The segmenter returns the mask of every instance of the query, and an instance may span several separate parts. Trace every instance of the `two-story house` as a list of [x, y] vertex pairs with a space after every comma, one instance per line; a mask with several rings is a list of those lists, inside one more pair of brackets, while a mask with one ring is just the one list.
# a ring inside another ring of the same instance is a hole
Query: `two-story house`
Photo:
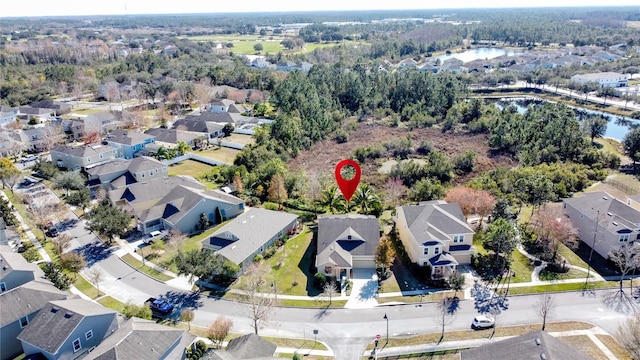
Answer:
[[414, 205], [397, 207], [396, 226], [399, 236], [412, 262], [420, 266], [431, 268], [431, 278], [447, 278], [456, 272], [458, 264], [470, 264], [470, 259], [475, 250], [472, 244], [474, 232], [466, 222], [459, 204], [440, 201], [430, 201]]
[[4, 360], [13, 359], [23, 353], [22, 344], [17, 338], [21, 331], [29, 325], [33, 320], [37, 313], [51, 301], [66, 299], [69, 295], [68, 293], [61, 291], [56, 288], [47, 281], [41, 280], [34, 280], [7, 291], [0, 293], [0, 360]]
[[190, 132], [200, 133], [208, 139], [214, 139], [220, 137], [223, 133], [223, 125], [219, 123], [211, 121], [206, 121], [203, 115], [203, 119], [197, 119], [197, 117], [181, 119], [176, 120], [173, 125], [173, 129]]
[[[192, 147], [196, 146], [197, 139], [208, 139], [212, 135], [208, 133], [205, 134], [198, 132], [177, 129], [157, 128], [153, 128], [145, 131], [145, 134], [155, 137], [155, 146], [157, 147], [162, 146], [169, 149], [176, 147], [178, 142], [183, 142]], [[221, 130], [214, 130], [218, 135]]]
[[228, 112], [229, 106], [235, 104], [235, 101], [227, 99], [212, 99], [209, 105], [209, 111], [215, 113]]
[[613, 250], [632, 242], [640, 240], [640, 211], [630, 205], [631, 201], [618, 199], [605, 192], [593, 192], [563, 200], [563, 207], [567, 215], [578, 230], [578, 238], [606, 259]]
[[132, 159], [136, 154], [144, 149], [147, 145], [155, 142], [155, 137], [149, 134], [119, 129], [113, 130], [105, 140], [108, 145], [117, 149], [117, 157], [128, 159]]
[[315, 265], [319, 272], [337, 279], [351, 278], [353, 269], [363, 268], [370, 269], [376, 269], [375, 252], [380, 242], [380, 232], [378, 220], [375, 216], [354, 214], [340, 215], [319, 216], [318, 221], [317, 255]]
[[65, 145], [57, 146], [50, 150], [52, 163], [59, 167], [71, 170], [77, 170], [105, 163], [114, 159], [117, 157], [117, 149], [107, 145], [95, 144], [88, 145], [74, 147]]
[[86, 169], [90, 188], [100, 186], [107, 190], [121, 188], [139, 182], [147, 182], [154, 179], [164, 178], [168, 176], [168, 167], [162, 162], [150, 157], [140, 156], [129, 160], [118, 158], [103, 164], [97, 165]]
[[40, 354], [47, 359], [70, 359], [77, 358], [91, 351], [113, 332], [118, 329], [117, 312], [95, 303], [82, 299], [50, 301], [46, 306], [42, 308], [27, 327], [16, 338], [21, 341], [23, 350], [26, 355]]
[[284, 212], [257, 208], [251, 208], [241, 215], [218, 230], [209, 238], [202, 241], [203, 248], [212, 250], [240, 267], [239, 275], [243, 273], [253, 262], [256, 255], [262, 254], [279, 239], [284, 235], [294, 232], [298, 225], [297, 215]]
[[10, 107], [2, 105], [1, 107], [0, 105], [0, 126], [2, 126], [6, 124], [12, 123], [16, 121], [19, 110], [17, 107]]
[[[2, 251], [0, 254], [0, 293], [7, 291], [27, 283], [41, 277], [44, 275], [41, 269], [35, 264], [27, 262], [22, 255], [11, 251]], [[3, 247], [4, 250], [7, 247]]]

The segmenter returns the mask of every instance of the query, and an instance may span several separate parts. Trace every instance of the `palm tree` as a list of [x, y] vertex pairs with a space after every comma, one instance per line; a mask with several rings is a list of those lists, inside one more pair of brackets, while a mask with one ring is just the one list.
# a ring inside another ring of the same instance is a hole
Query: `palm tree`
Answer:
[[181, 155], [187, 154], [186, 153], [187, 151], [191, 151], [193, 149], [187, 143], [183, 141], [178, 141], [175, 150]]
[[329, 212], [333, 213], [336, 211], [341, 211], [344, 207], [344, 197], [338, 193], [338, 189], [336, 185], [332, 185], [323, 191], [319, 203], [320, 205], [328, 208]]
[[361, 184], [358, 188], [354, 196], [353, 203], [360, 207], [362, 213], [367, 214], [371, 212], [375, 207], [381, 205], [378, 196], [374, 192], [372, 188], [367, 184]]

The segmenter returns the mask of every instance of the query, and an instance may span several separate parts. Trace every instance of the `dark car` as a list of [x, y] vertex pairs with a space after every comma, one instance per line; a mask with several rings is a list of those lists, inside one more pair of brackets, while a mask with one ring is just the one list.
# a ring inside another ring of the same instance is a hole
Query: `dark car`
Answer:
[[58, 226], [54, 225], [50, 225], [47, 229], [46, 231], [46, 235], [50, 237], [54, 237], [58, 236], [60, 231], [59, 232]]
[[155, 299], [157, 298], [150, 298], [145, 302], [148, 303], [153, 313], [156, 313], [165, 316], [171, 313], [174, 309], [174, 305], [166, 299], [161, 298]]

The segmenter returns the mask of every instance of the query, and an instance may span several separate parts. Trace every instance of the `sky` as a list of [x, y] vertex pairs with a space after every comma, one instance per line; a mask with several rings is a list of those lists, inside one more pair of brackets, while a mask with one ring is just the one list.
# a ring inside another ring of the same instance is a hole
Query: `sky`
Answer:
[[177, 1], [165, 0], [6, 0], [0, 8], [0, 17], [33, 16], [97, 15], [124, 14], [165, 14], [188, 13], [262, 12], [302, 11], [335, 10], [375, 10], [412, 9], [467, 8], [542, 7], [572, 6], [576, 7], [595, 6], [635, 6], [640, 8], [639, 0], [515, 0], [487, 0], [483, 2], [476, 0], [450, 0], [446, 1], [426, 0], [408, 0], [400, 1], [378, 0], [301, 0], [181, 0]]

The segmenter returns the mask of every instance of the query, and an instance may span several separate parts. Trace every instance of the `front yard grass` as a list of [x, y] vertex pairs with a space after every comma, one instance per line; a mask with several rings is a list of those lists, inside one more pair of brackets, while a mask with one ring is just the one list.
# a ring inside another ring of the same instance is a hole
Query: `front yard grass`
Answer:
[[573, 279], [586, 278], [587, 273], [579, 270], [571, 269], [565, 273], [557, 273], [549, 271], [543, 269], [539, 275], [539, 279], [543, 281], [549, 281], [569, 279]]
[[514, 283], [528, 282], [531, 281], [531, 273], [533, 269], [531, 264], [531, 260], [517, 250], [514, 250], [512, 257], [511, 271], [516, 275], [511, 277], [511, 282]]
[[124, 305], [123, 303], [109, 296], [105, 296], [96, 301], [102, 305], [119, 312], [122, 312]]
[[97, 289], [83, 277], [81, 276], [77, 276], [76, 280], [75, 278], [74, 286], [80, 291], [84, 294], [92, 299], [96, 299], [99, 295]]
[[596, 334], [595, 336], [615, 355], [617, 359], [622, 360], [633, 360], [629, 353], [625, 350], [622, 347], [615, 339], [615, 338], [609, 335]]
[[125, 254], [120, 258], [135, 269], [147, 275], [160, 281], [165, 282], [174, 278], [155, 269], [145, 265], [131, 254]]
[[[439, 300], [443, 298], [443, 296], [450, 297], [454, 295], [454, 291], [448, 290], [444, 291], [440, 291], [428, 294], [426, 294], [421, 297], [419, 295], [401, 296], [381, 297], [375, 298], [379, 304], [394, 303], [423, 303], [434, 302]], [[460, 291], [456, 294], [461, 297], [462, 291]]]
[[609, 359], [598, 347], [587, 335], [573, 335], [571, 336], [566, 336], [558, 337], [558, 339], [572, 346], [595, 359], [596, 360], [607, 360]]
[[[552, 292], [579, 291], [585, 289], [585, 282], [578, 282], [576, 283], [561, 283], [541, 285], [521, 287], [511, 287], [509, 291], [509, 295], [516, 295]], [[616, 289], [620, 286], [618, 281], [589, 281], [587, 284], [587, 290], [600, 289]], [[623, 282], [623, 288], [628, 294], [630, 283], [631, 282], [627, 280]]]
[[585, 261], [572, 250], [565, 245], [560, 243], [559, 248], [559, 252], [558, 250], [559, 255], [566, 259], [568, 263], [577, 266], [587, 269], [588, 265]]

